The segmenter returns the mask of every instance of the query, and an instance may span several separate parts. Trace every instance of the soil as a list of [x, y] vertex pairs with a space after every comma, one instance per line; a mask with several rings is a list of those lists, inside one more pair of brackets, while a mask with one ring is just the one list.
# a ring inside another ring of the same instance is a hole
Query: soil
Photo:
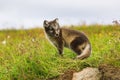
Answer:
[[[102, 75], [103, 76], [99, 79], [102, 80], [120, 80], [120, 68], [116, 67], [114, 67], [110, 65], [102, 64], [104, 65], [100, 65], [99, 68], [98, 68]], [[60, 76], [49, 79], [47, 80], [72, 80], [73, 74], [73, 73], [77, 71], [75, 70], [68, 70], [63, 73], [65, 74], [60, 75]]]
[[101, 72], [102, 76], [100, 80], [120, 80], [120, 68], [111, 66], [112, 65], [108, 65], [104, 64], [104, 65], [99, 66], [99, 71]]
[[73, 73], [77, 71], [75, 70], [68, 70], [66, 71], [61, 75], [57, 77], [49, 79], [47, 80], [72, 80], [73, 74]]

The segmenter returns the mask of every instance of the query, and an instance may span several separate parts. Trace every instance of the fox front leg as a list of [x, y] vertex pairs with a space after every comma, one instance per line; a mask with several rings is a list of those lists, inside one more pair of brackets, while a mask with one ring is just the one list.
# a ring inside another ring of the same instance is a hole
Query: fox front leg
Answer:
[[63, 41], [60, 41], [58, 44], [57, 50], [58, 49], [60, 55], [63, 56]]

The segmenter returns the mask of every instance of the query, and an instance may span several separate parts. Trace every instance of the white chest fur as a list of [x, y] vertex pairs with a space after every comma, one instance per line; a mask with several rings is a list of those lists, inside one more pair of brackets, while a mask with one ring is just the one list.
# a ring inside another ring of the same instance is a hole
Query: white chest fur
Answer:
[[58, 46], [57, 41], [53, 38], [46, 34], [46, 32], [44, 32], [46, 36], [46, 37], [48, 40], [52, 45], [57, 47]]

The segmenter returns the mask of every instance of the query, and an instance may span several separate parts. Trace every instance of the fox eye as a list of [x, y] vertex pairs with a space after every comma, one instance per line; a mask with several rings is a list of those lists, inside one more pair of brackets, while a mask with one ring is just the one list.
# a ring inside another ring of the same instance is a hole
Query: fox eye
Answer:
[[51, 27], [49, 27], [49, 32], [52, 33], [54, 32], [54, 29]]
[[48, 29], [53, 30], [53, 28], [51, 27]]
[[53, 30], [48, 31], [51, 33], [53, 33]]

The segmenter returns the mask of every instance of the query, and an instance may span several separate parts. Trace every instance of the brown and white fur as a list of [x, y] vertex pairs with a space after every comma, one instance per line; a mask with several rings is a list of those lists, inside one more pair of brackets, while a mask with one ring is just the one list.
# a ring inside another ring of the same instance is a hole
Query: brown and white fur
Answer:
[[65, 47], [69, 48], [74, 51], [77, 55], [77, 57], [75, 58], [79, 59], [83, 59], [89, 57], [91, 53], [91, 45], [88, 39], [84, 33], [83, 35], [83, 33], [76, 30], [73, 30], [64, 28], [60, 28], [57, 17], [55, 20], [50, 21], [44, 20], [43, 24], [45, 32], [45, 34], [46, 34], [48, 38], [58, 50], [60, 55], [63, 55], [63, 47]]

